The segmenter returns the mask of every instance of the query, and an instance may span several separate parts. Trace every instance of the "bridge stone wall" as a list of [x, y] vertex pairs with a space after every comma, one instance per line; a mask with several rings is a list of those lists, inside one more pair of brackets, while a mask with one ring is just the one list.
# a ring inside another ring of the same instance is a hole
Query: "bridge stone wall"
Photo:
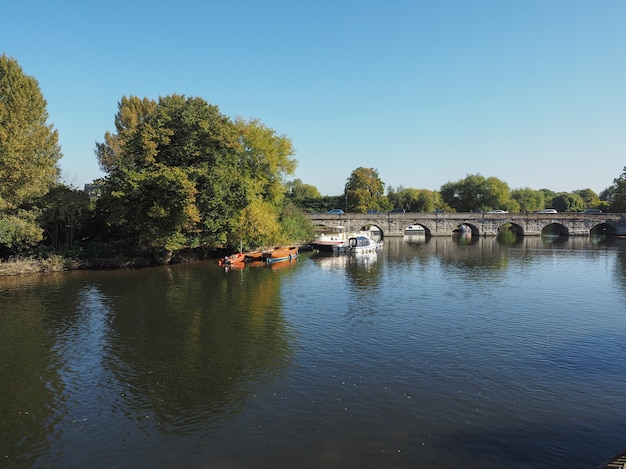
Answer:
[[347, 213], [342, 215], [330, 214], [308, 214], [309, 218], [315, 225], [344, 226], [347, 232], [357, 231], [366, 226], [374, 225], [382, 231], [384, 237], [403, 236], [405, 227], [409, 225], [420, 225], [424, 227], [427, 235], [432, 236], [450, 236], [461, 223], [469, 224], [472, 228], [472, 234], [484, 236], [493, 236], [497, 235], [499, 227], [511, 222], [524, 236], [539, 236], [544, 228], [551, 225], [556, 225], [561, 232], [573, 236], [588, 236], [593, 228], [611, 222], [617, 222], [622, 214], [603, 214], [565, 213], [544, 214], [532, 213], [447, 213], [441, 214], [419, 213], [397, 213], [369, 214]]

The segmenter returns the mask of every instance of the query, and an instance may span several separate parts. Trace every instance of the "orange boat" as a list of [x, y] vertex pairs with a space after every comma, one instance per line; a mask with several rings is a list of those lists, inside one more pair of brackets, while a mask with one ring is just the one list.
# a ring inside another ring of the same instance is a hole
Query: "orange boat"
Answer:
[[245, 255], [242, 253], [237, 253], [227, 256], [222, 259], [217, 260], [220, 266], [233, 266], [231, 267], [239, 266], [243, 266], [245, 259]]
[[298, 258], [298, 247], [296, 246], [280, 247], [280, 246], [271, 250], [263, 252], [263, 257], [266, 263], [270, 264], [273, 263], [286, 261], [290, 261]]
[[290, 269], [296, 265], [297, 263], [297, 258], [295, 258], [291, 260], [293, 261], [287, 262], [279, 262], [269, 263], [265, 264], [265, 268], [269, 269], [273, 271], [279, 270]]
[[262, 261], [263, 259], [263, 252], [261, 251], [253, 251], [251, 252], [246, 252], [245, 255], [245, 260], [250, 261]]

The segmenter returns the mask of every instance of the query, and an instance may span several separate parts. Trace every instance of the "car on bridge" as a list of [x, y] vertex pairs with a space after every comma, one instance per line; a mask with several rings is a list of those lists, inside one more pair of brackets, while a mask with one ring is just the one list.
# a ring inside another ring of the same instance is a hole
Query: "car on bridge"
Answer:
[[344, 211], [341, 209], [332, 209], [326, 212], [328, 214], [344, 214]]
[[559, 212], [555, 209], [551, 208], [547, 208], [545, 209], [536, 211], [533, 213], [557, 213]]

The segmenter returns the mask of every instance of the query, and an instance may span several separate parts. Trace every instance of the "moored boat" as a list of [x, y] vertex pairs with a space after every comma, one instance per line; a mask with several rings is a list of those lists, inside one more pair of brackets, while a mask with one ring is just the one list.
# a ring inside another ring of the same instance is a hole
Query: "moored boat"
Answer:
[[263, 259], [263, 251], [252, 251], [244, 253], [245, 259], [247, 261], [262, 261]]
[[349, 238], [347, 251], [351, 253], [369, 253], [377, 251], [378, 249], [382, 248], [383, 244], [384, 243], [376, 241], [370, 237], [361, 235]]
[[218, 260], [218, 264], [221, 266], [243, 266], [245, 259], [245, 255], [242, 253], [237, 253], [230, 255]]
[[348, 238], [347, 238], [344, 226], [320, 226], [315, 235], [315, 239], [309, 244], [312, 249], [319, 251], [324, 251], [329, 252], [336, 251], [346, 243]]
[[298, 257], [298, 246], [287, 246], [283, 247], [279, 246], [275, 248], [264, 252], [263, 253], [263, 258], [267, 264], [286, 261], [290, 261]]
[[408, 225], [404, 230], [404, 235], [414, 235], [425, 234], [425, 230], [423, 226], [419, 225]]

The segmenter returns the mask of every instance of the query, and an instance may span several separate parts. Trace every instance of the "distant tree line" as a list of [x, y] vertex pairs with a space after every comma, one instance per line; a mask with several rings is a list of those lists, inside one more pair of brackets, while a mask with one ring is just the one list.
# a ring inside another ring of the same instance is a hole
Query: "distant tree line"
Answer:
[[[614, 184], [599, 195], [589, 188], [568, 192], [555, 192], [548, 189], [535, 190], [527, 187], [511, 190], [507, 183], [495, 177], [485, 177], [479, 174], [469, 175], [458, 181], [445, 183], [438, 191], [400, 187], [388, 187], [385, 196], [385, 185], [381, 180], [376, 169], [359, 167], [353, 171], [347, 181], [342, 195], [329, 197], [320, 197], [315, 188], [308, 190], [294, 190], [289, 195], [296, 205], [309, 212], [320, 212], [335, 208], [341, 208], [349, 212], [362, 213], [402, 209], [408, 212], [431, 212], [438, 210], [453, 212], [486, 212], [499, 209], [511, 212], [531, 212], [551, 207], [561, 212], [577, 212], [592, 208], [610, 212], [620, 213], [626, 211], [626, 166], [623, 174], [614, 180]], [[297, 180], [295, 184], [299, 187], [306, 186]]]

